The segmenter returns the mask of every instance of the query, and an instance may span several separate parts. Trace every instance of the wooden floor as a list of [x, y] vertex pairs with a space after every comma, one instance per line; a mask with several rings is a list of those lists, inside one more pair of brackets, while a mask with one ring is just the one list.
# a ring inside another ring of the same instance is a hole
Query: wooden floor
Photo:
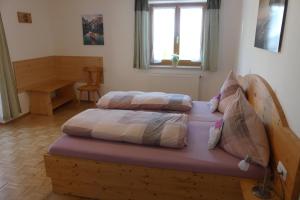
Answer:
[[39, 200], [43, 199], [50, 200], [76, 200], [81, 198], [71, 197], [53, 194], [51, 190], [50, 178], [46, 177], [43, 159], [43, 155], [47, 152], [48, 146], [60, 136], [60, 126], [69, 118], [79, 112], [87, 108], [92, 107], [92, 105], [87, 103], [79, 105], [75, 103], [70, 103], [55, 111], [55, 115], [51, 117], [48, 117], [36, 115], [28, 115], [5, 125], [0, 125], [0, 200]]

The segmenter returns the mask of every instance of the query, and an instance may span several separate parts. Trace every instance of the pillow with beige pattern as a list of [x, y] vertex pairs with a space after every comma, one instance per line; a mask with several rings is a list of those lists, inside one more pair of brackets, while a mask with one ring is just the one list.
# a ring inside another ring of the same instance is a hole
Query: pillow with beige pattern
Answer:
[[254, 110], [248, 102], [242, 90], [243, 89], [238, 89], [235, 95], [233, 95], [232, 101], [227, 107], [223, 118], [224, 122], [220, 144], [223, 149], [229, 153], [239, 158], [243, 159], [248, 156], [252, 162], [256, 163], [264, 167], [268, 166], [270, 154], [269, 145], [267, 135], [263, 124], [261, 120]]
[[215, 148], [219, 142], [221, 137], [222, 130], [223, 124], [223, 119], [219, 119], [221, 120], [216, 121], [214, 125], [210, 128], [209, 132], [208, 149], [211, 150]]
[[182, 94], [178, 94], [158, 92], [152, 92], [130, 91], [111, 91], [101, 97], [97, 103], [97, 108], [108, 109], [114, 109], [137, 110], [163, 110], [185, 112], [191, 110], [192, 106], [192, 99], [190, 96]]
[[219, 95], [215, 96], [210, 100], [208, 104], [209, 106], [210, 112], [213, 113], [217, 111], [221, 95], [220, 93]]
[[221, 97], [220, 95], [220, 100], [218, 106], [218, 110], [223, 113], [224, 113], [226, 108], [228, 105], [232, 100], [234, 95], [239, 88], [241, 88], [236, 78], [235, 74], [231, 71], [223, 84], [220, 91]]

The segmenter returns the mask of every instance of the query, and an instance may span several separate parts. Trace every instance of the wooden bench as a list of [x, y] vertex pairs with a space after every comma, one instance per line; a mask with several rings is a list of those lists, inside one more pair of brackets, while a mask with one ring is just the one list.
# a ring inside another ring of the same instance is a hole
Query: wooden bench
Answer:
[[88, 80], [87, 74], [83, 72], [83, 69], [87, 67], [94, 67], [99, 68], [100, 83], [103, 83], [103, 57], [74, 56], [48, 56], [50, 57], [35, 58], [33, 59], [17, 61], [13, 62], [17, 85], [18, 93], [29, 92], [30, 94], [30, 109], [32, 114], [39, 114], [52, 115], [54, 109], [67, 102], [75, 98], [73, 87], [74, 82], [80, 82]]
[[58, 107], [66, 103], [75, 99], [75, 94], [73, 86], [74, 85], [74, 81], [59, 80], [54, 79], [52, 80], [47, 81], [37, 84], [36, 84], [26, 88], [26, 89], [29, 93], [30, 99], [30, 111], [33, 115], [34, 114], [53, 115], [53, 110]]

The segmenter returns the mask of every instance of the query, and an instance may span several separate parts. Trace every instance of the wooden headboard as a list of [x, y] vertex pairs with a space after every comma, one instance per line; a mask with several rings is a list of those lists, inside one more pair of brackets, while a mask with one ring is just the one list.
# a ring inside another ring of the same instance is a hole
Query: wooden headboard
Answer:
[[240, 83], [247, 92], [246, 93], [249, 101], [265, 124], [269, 139], [271, 148], [271, 153], [272, 167], [276, 175], [274, 181], [276, 190], [280, 191], [281, 189], [279, 176], [276, 172], [278, 161], [282, 161], [288, 172], [287, 179], [284, 183], [285, 197], [286, 200], [298, 200], [298, 196], [300, 192], [300, 140], [292, 131], [289, 127], [283, 111], [275, 94], [268, 83], [261, 77], [257, 75], [247, 75], [239, 79]]

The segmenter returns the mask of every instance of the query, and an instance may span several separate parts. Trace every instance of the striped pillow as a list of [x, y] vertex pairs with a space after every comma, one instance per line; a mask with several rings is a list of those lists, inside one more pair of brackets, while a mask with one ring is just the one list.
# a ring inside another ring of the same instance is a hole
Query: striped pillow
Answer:
[[224, 113], [226, 108], [228, 105], [232, 100], [234, 95], [239, 88], [241, 88], [236, 78], [234, 73], [231, 71], [228, 76], [223, 85], [220, 92], [221, 95], [218, 107], [218, 110], [223, 113]]
[[267, 135], [262, 122], [258, 116], [255, 111], [248, 102], [242, 90], [243, 89], [239, 89], [233, 97], [232, 101], [226, 110], [223, 118], [224, 122], [220, 144], [223, 149], [229, 153], [242, 159], [249, 157], [251, 161], [256, 163], [262, 166], [267, 167], [269, 160], [270, 153], [268, 140]]

